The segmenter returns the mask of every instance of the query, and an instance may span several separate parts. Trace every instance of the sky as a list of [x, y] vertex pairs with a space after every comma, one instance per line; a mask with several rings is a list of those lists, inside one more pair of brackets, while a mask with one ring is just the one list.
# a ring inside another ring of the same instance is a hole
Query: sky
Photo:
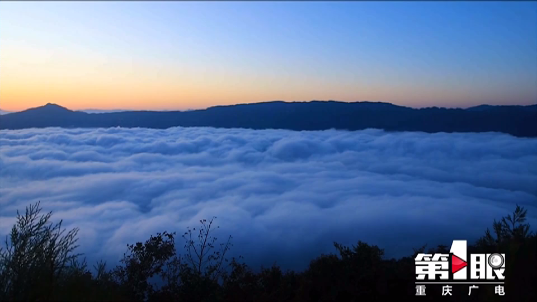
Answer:
[[54, 102], [73, 110], [102, 109], [187, 110], [218, 105], [278, 100], [289, 101], [329, 100], [348, 101], [378, 101], [413, 107], [468, 107], [482, 104], [525, 105], [537, 103], [537, 2], [380, 2], [183, 2], [91, 2], [87, 1], [59, 2], [2, 2], [0, 8], [0, 109], [8, 111], [17, 111]]

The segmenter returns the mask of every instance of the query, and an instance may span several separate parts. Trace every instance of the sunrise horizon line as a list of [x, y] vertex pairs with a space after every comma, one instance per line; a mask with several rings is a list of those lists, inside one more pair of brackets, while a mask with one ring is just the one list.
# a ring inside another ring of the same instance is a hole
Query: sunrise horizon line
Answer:
[[22, 112], [28, 110], [40, 108], [49, 105], [54, 105], [62, 107], [72, 111], [82, 112], [87, 111], [101, 111], [105, 112], [120, 111], [152, 111], [156, 112], [187, 111], [206, 110], [210, 108], [231, 106], [281, 102], [286, 103], [301, 103], [324, 102], [349, 103], [372, 103], [389, 104], [397, 106], [418, 109], [434, 108], [457, 109], [465, 109], [482, 106], [516, 106], [520, 107], [529, 106], [537, 106], [537, 100], [535, 103], [521, 104], [498, 104], [482, 103], [478, 105], [456, 106], [446, 106], [434, 105], [414, 106], [404, 105], [392, 102], [382, 101], [360, 100], [362, 101], [343, 101], [330, 99], [322, 100], [313, 99], [306, 101], [292, 101], [277, 99], [273, 100], [252, 102], [244, 102], [229, 104], [217, 104], [204, 107], [180, 109], [178, 108], [173, 109], [159, 108], [121, 108], [105, 109], [97, 107], [91, 107], [80, 109], [72, 109], [63, 105], [59, 102], [50, 101], [38, 106], [27, 107], [27, 108], [20, 110], [5, 110], [0, 106], [0, 111], [11, 113]]

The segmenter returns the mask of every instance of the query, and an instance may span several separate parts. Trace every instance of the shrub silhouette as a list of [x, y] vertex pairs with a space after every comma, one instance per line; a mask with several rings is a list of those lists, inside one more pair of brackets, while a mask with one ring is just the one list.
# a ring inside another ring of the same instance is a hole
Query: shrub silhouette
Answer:
[[61, 278], [68, 273], [69, 264], [79, 256], [73, 253], [76, 247], [78, 229], [72, 229], [66, 233], [62, 226], [62, 221], [56, 224], [49, 223], [51, 212], [40, 216], [40, 202], [27, 208], [25, 214], [21, 216], [17, 210], [17, 221], [5, 243], [5, 249], [0, 249], [0, 299], [5, 300], [46, 300], [54, 298], [54, 292]]
[[[255, 272], [242, 261], [242, 257], [227, 259], [226, 255], [232, 245], [230, 235], [224, 243], [217, 244], [217, 238], [212, 235], [215, 216], [211, 220], [200, 219], [201, 228], [188, 228], [182, 237], [185, 241], [183, 254], [177, 253], [175, 246], [175, 233], [162, 232], [150, 237], [145, 243], [127, 244], [127, 250], [119, 264], [108, 271], [102, 260], [93, 266], [94, 272], [89, 271], [85, 260], [75, 253], [78, 229], [63, 230], [61, 221], [57, 224], [50, 223], [51, 213], [40, 215], [40, 203], [28, 207], [24, 216], [17, 213], [17, 221], [5, 242], [5, 248], [0, 248], [0, 300], [8, 301], [242, 301], [380, 301], [411, 298], [415, 296], [415, 267], [414, 258], [417, 254], [426, 250], [427, 245], [414, 249], [413, 255], [397, 259], [384, 259], [384, 249], [360, 241], [355, 245], [349, 247], [333, 242], [337, 254], [321, 255], [312, 261], [304, 272], [283, 271], [277, 265]], [[506, 253], [506, 297], [511, 301], [534, 301], [537, 297], [534, 284], [537, 279], [537, 237], [526, 222], [527, 210], [517, 205], [515, 211], [492, 224], [492, 233], [488, 228], [484, 236], [468, 247], [468, 253], [484, 253], [499, 252]], [[468, 301], [503, 301], [502, 297], [482, 289], [467, 295], [467, 287], [458, 291], [454, 289], [452, 297], [441, 297], [447, 300]], [[438, 300], [442, 292], [441, 285], [427, 285], [427, 296], [419, 298], [427, 301]], [[450, 252], [446, 245], [428, 249], [428, 253]]]
[[121, 261], [124, 264], [117, 266], [113, 272], [113, 275], [116, 279], [117, 283], [121, 285], [124, 294], [132, 300], [139, 301], [143, 301], [153, 294], [155, 290], [149, 279], [163, 274], [163, 269], [171, 257], [175, 255], [174, 233], [158, 233], [155, 237], [151, 236], [143, 245], [140, 241], [134, 245], [127, 245], [128, 251]]
[[218, 239], [210, 234], [211, 228], [216, 217], [212, 217], [207, 223], [206, 219], [200, 220], [201, 226], [198, 232], [197, 241], [195, 241], [192, 236], [194, 229], [187, 228], [189, 230], [182, 235], [185, 240], [185, 248], [187, 252], [184, 258], [191, 266], [197, 275], [205, 277], [214, 282], [220, 281], [224, 273], [223, 263], [229, 261], [225, 256], [226, 254], [232, 246], [231, 240], [232, 236], [230, 235], [225, 243], [221, 243], [218, 250], [215, 250], [215, 243]]

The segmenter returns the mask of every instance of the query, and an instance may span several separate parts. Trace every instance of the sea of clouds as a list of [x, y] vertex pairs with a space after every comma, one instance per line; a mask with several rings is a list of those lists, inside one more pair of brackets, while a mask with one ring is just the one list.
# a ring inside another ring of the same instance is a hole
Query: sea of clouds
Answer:
[[[412, 255], [413, 249], [425, 245], [449, 244], [455, 239], [476, 240], [497, 219], [512, 212], [518, 204], [528, 209], [528, 220], [534, 231], [537, 225], [537, 139], [520, 138], [498, 133], [441, 133], [431, 134], [416, 132], [391, 133], [373, 129], [361, 131], [304, 131], [192, 128], [177, 127], [164, 130], [134, 128], [68, 129], [53, 128], [0, 131], [0, 235], [4, 238], [15, 221], [16, 211], [40, 200], [44, 211], [53, 211], [53, 221], [63, 220], [66, 228], [79, 227], [79, 251], [85, 253], [89, 262], [104, 258], [115, 265], [126, 250], [126, 244], [145, 240], [158, 232], [173, 231], [183, 234], [187, 226], [198, 227], [200, 219], [216, 217], [215, 224], [220, 226], [215, 234], [221, 243], [231, 234], [234, 244], [230, 256], [243, 255], [247, 263], [257, 267], [274, 263], [293, 269], [303, 269], [311, 259], [323, 253], [335, 252], [333, 241], [348, 245], [355, 244], [360, 240], [384, 248], [387, 258]], [[177, 248], [182, 253], [183, 242], [178, 235]]]

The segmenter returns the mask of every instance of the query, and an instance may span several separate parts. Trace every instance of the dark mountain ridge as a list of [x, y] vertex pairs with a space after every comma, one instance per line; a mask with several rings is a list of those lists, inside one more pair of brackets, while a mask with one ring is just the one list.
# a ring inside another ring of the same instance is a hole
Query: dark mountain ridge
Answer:
[[376, 128], [388, 131], [459, 132], [501, 132], [521, 137], [537, 137], [537, 104], [526, 106], [501, 106], [481, 105], [465, 109], [431, 107], [418, 109], [379, 102], [349, 102], [327, 101], [293, 102], [273, 101], [271, 102], [217, 106], [205, 109], [186, 111], [129, 111], [105, 113], [88, 113], [70, 110], [57, 104], [52, 104], [0, 116], [0, 129], [15, 129], [53, 127], [141, 127], [162, 129], [176, 126], [191, 127], [197, 126], [204, 127], [267, 129], [311, 130], [339, 129], [350, 130], [360, 130], [368, 128]]

